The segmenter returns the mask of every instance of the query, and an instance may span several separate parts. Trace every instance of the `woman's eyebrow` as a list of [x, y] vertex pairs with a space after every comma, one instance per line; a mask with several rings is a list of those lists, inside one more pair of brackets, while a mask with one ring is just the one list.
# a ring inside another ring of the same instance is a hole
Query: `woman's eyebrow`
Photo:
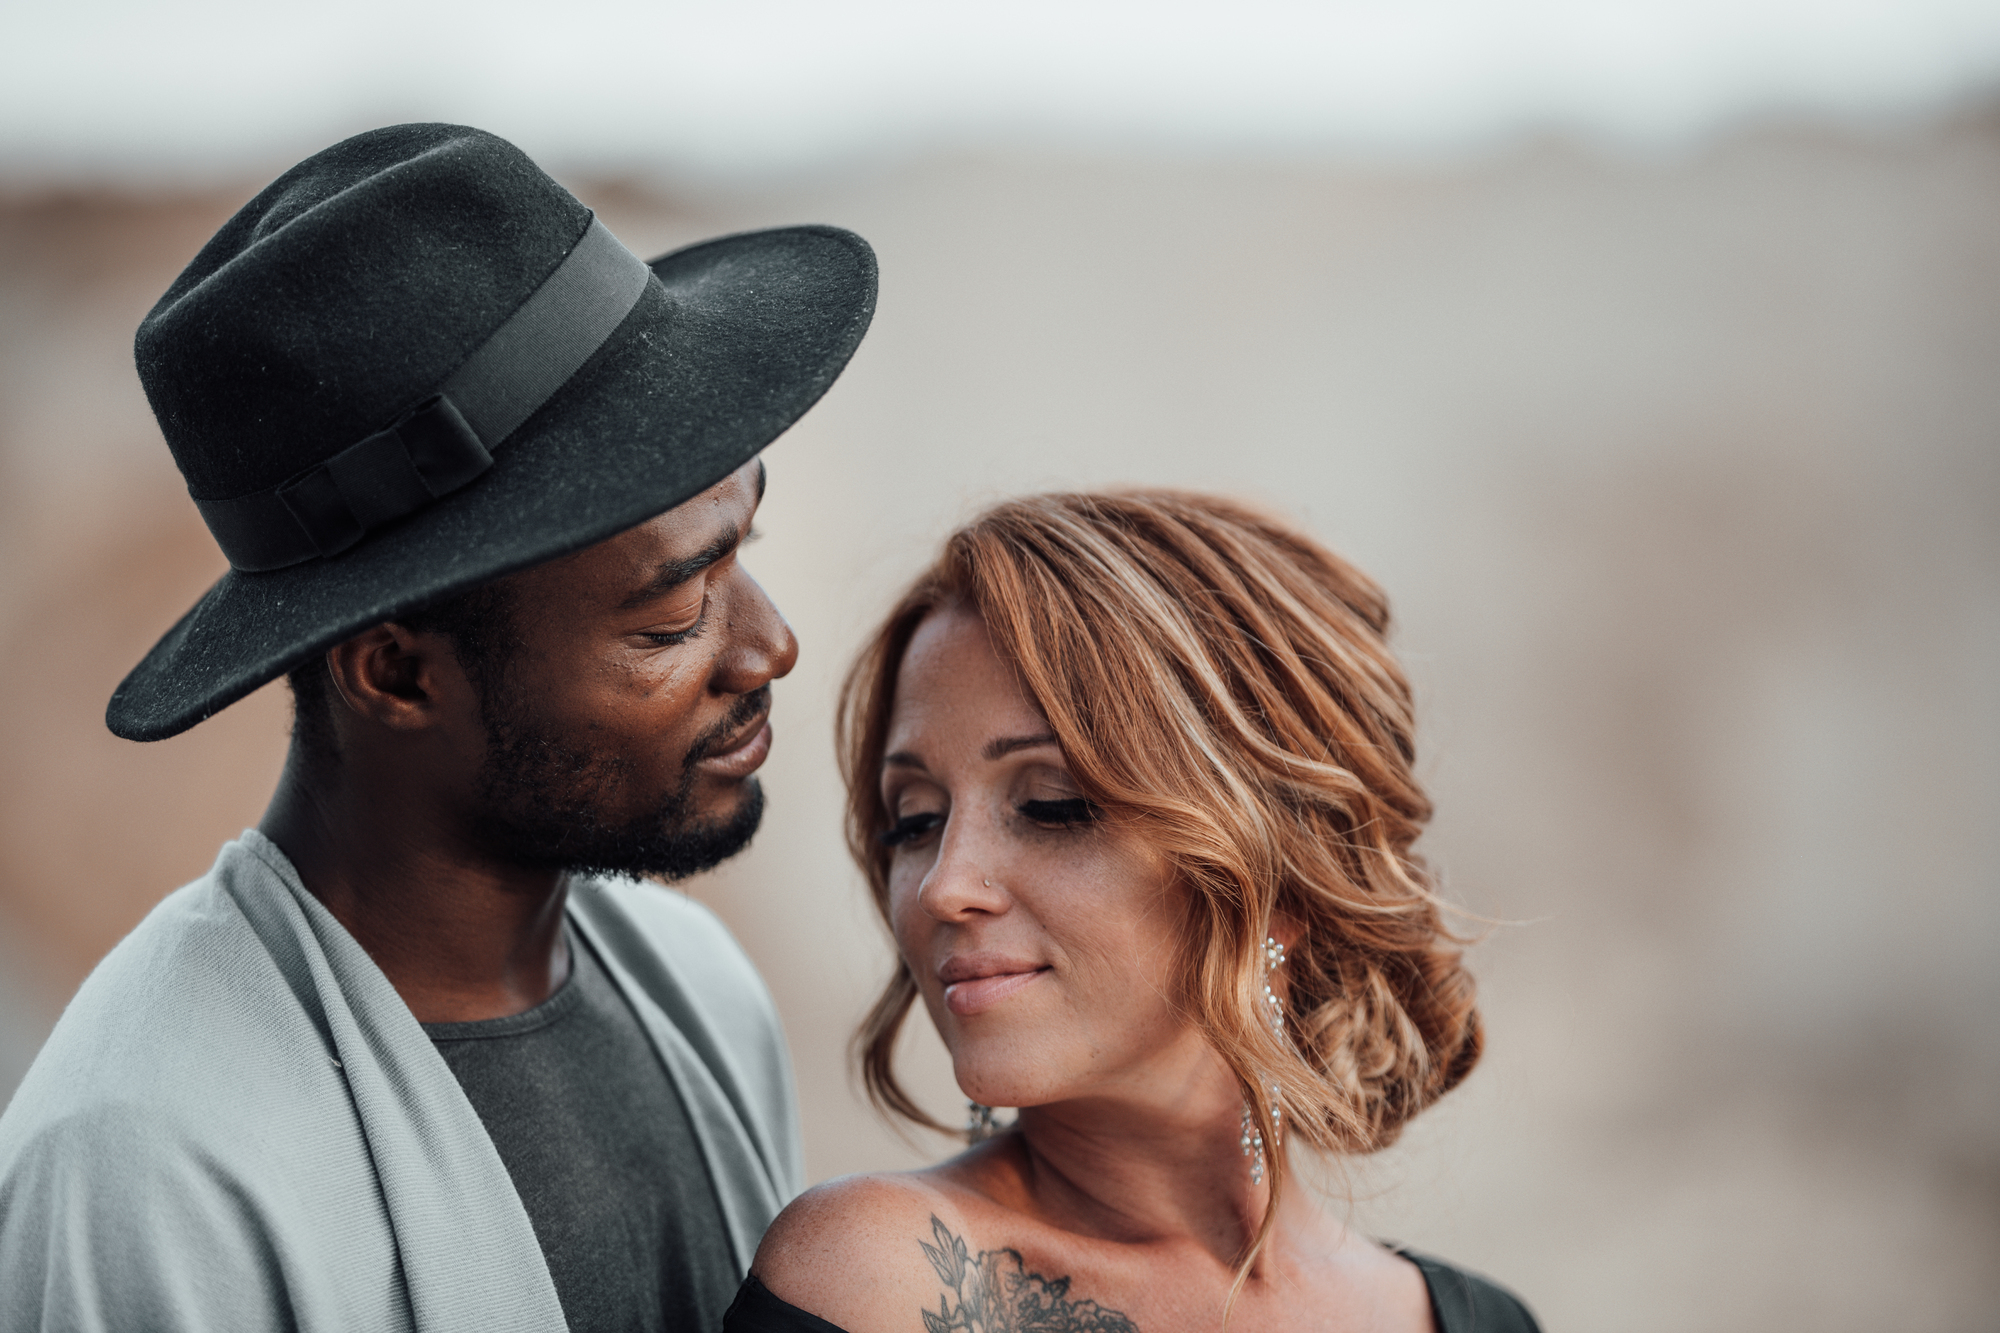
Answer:
[[1044, 733], [1038, 735], [997, 738], [988, 742], [982, 751], [982, 758], [990, 763], [1016, 751], [1041, 746], [1054, 746], [1058, 743], [1052, 734]]
[[[982, 758], [990, 763], [1019, 750], [1045, 746], [1055, 746], [1059, 743], [1052, 734], [1044, 733], [1039, 735], [996, 738], [982, 748]], [[911, 751], [896, 751], [884, 756], [882, 763], [883, 768], [903, 768], [927, 771], [927, 765]]]

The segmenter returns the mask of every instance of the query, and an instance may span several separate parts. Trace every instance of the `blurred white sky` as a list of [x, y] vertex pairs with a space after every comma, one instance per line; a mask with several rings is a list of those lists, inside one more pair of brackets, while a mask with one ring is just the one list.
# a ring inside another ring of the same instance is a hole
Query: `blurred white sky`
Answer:
[[2000, 85], [2000, 0], [987, 0], [578, 0], [566, 4], [473, 0], [5, 0], [0, 5], [0, 176], [24, 182], [119, 177], [215, 177], [282, 164], [356, 128], [401, 119], [459, 119], [507, 134], [553, 166], [756, 178], [928, 147], [1000, 143], [1166, 151], [1429, 155], [1481, 147], [1520, 133], [1553, 130], [1616, 143], [1672, 144], [1759, 114], [1894, 120]]

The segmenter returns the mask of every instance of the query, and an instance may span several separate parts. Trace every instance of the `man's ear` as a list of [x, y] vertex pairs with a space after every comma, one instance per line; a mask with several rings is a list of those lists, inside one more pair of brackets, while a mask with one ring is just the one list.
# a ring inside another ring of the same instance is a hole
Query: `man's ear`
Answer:
[[433, 726], [469, 685], [447, 638], [439, 634], [414, 632], [394, 622], [380, 624], [335, 646], [326, 654], [327, 669], [340, 701], [357, 715], [394, 730], [413, 731]]

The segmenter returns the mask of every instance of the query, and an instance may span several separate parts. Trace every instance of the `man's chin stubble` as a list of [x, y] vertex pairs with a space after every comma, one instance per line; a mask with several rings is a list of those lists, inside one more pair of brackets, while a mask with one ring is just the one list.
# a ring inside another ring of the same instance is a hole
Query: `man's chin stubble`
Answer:
[[619, 825], [606, 824], [592, 806], [543, 804], [537, 808], [529, 802], [508, 801], [481, 818], [483, 840], [501, 858], [522, 867], [585, 874], [657, 876], [674, 882], [712, 868], [747, 847], [760, 825], [765, 803], [761, 785], [752, 778], [744, 780], [742, 796], [732, 814], [719, 818], [689, 821], [678, 799], [638, 820]]
[[603, 815], [632, 777], [627, 765], [572, 749], [512, 717], [489, 729], [490, 741], [475, 822], [479, 839], [498, 858], [526, 868], [600, 874], [653, 875], [676, 881], [710, 869], [746, 847], [761, 824], [765, 796], [755, 776], [743, 779], [734, 809], [719, 817], [694, 815], [700, 746], [688, 757], [676, 786], [642, 813], [613, 824]]
[[629, 763], [570, 747], [538, 726], [517, 700], [481, 698], [489, 737], [476, 822], [482, 843], [502, 859], [524, 867], [584, 873], [650, 875], [678, 881], [713, 867], [748, 846], [761, 821], [765, 797], [755, 776], [740, 780], [741, 794], [733, 811], [719, 818], [694, 815], [700, 759], [769, 708], [768, 685], [743, 697], [685, 756], [677, 785], [642, 814], [613, 825], [602, 814], [629, 785], [634, 775]]

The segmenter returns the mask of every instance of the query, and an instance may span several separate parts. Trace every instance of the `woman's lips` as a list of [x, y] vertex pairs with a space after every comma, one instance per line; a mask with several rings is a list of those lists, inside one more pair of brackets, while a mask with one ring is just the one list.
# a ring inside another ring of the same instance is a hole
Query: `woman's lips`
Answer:
[[772, 742], [772, 729], [767, 719], [745, 738], [730, 749], [706, 756], [699, 761], [698, 766], [705, 773], [728, 779], [742, 779], [755, 772], [765, 761], [769, 754]]
[[948, 984], [944, 990], [945, 1005], [957, 1016], [972, 1016], [990, 1009], [1034, 982], [1049, 970], [1045, 967], [1031, 970], [998, 973]]

